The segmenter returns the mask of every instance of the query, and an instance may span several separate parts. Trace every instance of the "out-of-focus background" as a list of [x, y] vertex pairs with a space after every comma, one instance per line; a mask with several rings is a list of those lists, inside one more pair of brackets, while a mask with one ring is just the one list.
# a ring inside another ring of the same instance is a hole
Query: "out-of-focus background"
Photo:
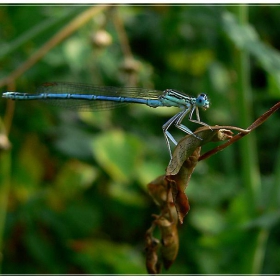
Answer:
[[[173, 108], [152, 109], [143, 105], [130, 105], [111, 111], [87, 112], [75, 112], [51, 106], [44, 102], [14, 102], [0, 98], [0, 147], [0, 230], [1, 274], [68, 274], [72, 273], [101, 274], [145, 274], [144, 236], [152, 221], [151, 215], [159, 212], [147, 192], [147, 184], [165, 171], [169, 158], [161, 127], [179, 109]], [[54, 6], [50, 5], [18, 6], [0, 6], [0, 92], [13, 91], [33, 93], [42, 82], [63, 81], [116, 86], [135, 86], [161, 90], [173, 88], [194, 96], [201, 92], [207, 93], [211, 102], [210, 108], [200, 113], [201, 120], [211, 125], [232, 125], [246, 128], [259, 116], [280, 100], [280, 6], [179, 6], [165, 5], [135, 6], [131, 5], [113, 6]], [[280, 231], [280, 124], [278, 111], [258, 129], [234, 145], [197, 165], [186, 191], [191, 208], [179, 230], [180, 243], [178, 256], [171, 268], [163, 273], [190, 274], [280, 273], [279, 235]], [[173, 127], [171, 131], [178, 141], [185, 134]], [[186, 117], [183, 123], [193, 130], [199, 125], [189, 123]], [[212, 149], [215, 145], [207, 145], [202, 150]]]

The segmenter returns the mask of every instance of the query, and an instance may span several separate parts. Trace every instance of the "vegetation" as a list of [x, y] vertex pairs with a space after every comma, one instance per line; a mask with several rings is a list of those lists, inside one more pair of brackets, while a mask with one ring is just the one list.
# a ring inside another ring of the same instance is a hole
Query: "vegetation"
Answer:
[[[162, 108], [154, 109], [141, 105], [130, 105], [109, 111], [89, 112], [75, 112], [52, 106], [43, 102], [16, 102], [0, 99], [0, 232], [1, 272], [5, 274], [69, 274], [73, 273], [98, 274], [145, 274], [145, 233], [152, 223], [152, 214], [160, 213], [148, 193], [147, 184], [164, 173], [169, 161], [169, 155], [162, 132], [161, 126], [176, 112], [177, 108]], [[0, 66], [0, 91], [35, 92], [37, 86], [44, 82], [65, 81], [102, 85], [133, 86], [163, 90], [169, 88], [181, 90], [193, 96], [203, 91], [210, 97], [211, 107], [200, 115], [202, 121], [210, 125], [231, 125], [245, 128], [280, 100], [279, 6], [204, 6], [200, 5], [112, 6], [8, 6], [0, 6]], [[185, 192], [189, 198], [190, 210], [178, 228], [179, 246], [178, 256], [170, 268], [161, 273], [192, 274], [279, 274], [280, 183], [279, 111], [262, 125], [238, 142], [208, 159], [198, 163]], [[185, 134], [177, 129], [171, 128], [172, 133], [179, 141]], [[193, 130], [199, 127], [186, 119], [183, 123]], [[209, 150], [218, 144], [213, 143], [203, 146], [203, 151]]]

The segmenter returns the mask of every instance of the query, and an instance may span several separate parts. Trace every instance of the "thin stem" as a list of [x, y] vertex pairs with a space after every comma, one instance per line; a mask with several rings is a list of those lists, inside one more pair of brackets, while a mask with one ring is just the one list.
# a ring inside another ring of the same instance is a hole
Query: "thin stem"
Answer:
[[126, 59], [133, 59], [133, 55], [131, 50], [128, 38], [125, 30], [123, 21], [119, 14], [117, 9], [114, 16], [114, 23], [119, 39], [123, 54]]
[[[14, 114], [15, 106], [15, 102], [11, 101], [13, 100], [9, 100], [7, 101], [6, 112], [4, 118], [4, 123], [5, 131], [6, 135], [9, 135], [11, 127]], [[11, 81], [8, 86], [8, 90], [10, 91], [14, 91], [15, 89], [15, 82], [13, 81]]]
[[[212, 130], [218, 128], [225, 128], [233, 130], [237, 130], [241, 132], [237, 134], [224, 144], [220, 145], [209, 151], [200, 156], [199, 161], [204, 160], [217, 153], [241, 139], [243, 137], [250, 133], [251, 131], [255, 129], [268, 119], [269, 117], [279, 109], [280, 109], [280, 102], [279, 102], [273, 106], [249, 126], [246, 130], [234, 127], [228, 126], [219, 126], [211, 127]], [[280, 151], [279, 153], [279, 166], [277, 170], [279, 169], [280, 171]], [[277, 183], [280, 179], [280, 175], [279, 178], [277, 177], [276, 181]], [[280, 172], [275, 171], [275, 174], [280, 174]], [[278, 198], [280, 203], [280, 192]]]
[[275, 162], [274, 173], [273, 171], [274, 176], [273, 187], [270, 196], [269, 203], [267, 207], [267, 210], [270, 211], [278, 211], [280, 203], [280, 187], [279, 189], [280, 181], [280, 146], [278, 142], [278, 147], [275, 147], [276, 158]]
[[[251, 201], [250, 207], [254, 212], [259, 205], [260, 201], [260, 176], [258, 168], [258, 163], [257, 154], [256, 143], [253, 132], [250, 137], [246, 137], [240, 142], [241, 156], [241, 167], [242, 173], [243, 183], [249, 192], [249, 196], [248, 197]], [[239, 122], [241, 127], [245, 127], [252, 122], [252, 94], [250, 84], [250, 70], [249, 55], [247, 51], [241, 50], [236, 50], [236, 63], [238, 80], [237, 83], [237, 98], [238, 106], [236, 106], [238, 109]], [[236, 8], [236, 14], [238, 18], [239, 24], [243, 25], [247, 23], [248, 19], [248, 7], [245, 5], [238, 5]]]
[[[247, 191], [248, 210], [250, 217], [254, 217], [258, 214], [258, 209], [261, 203], [261, 182], [258, 167], [257, 151], [256, 146], [255, 135], [253, 132], [250, 137], [246, 137], [240, 142], [241, 168], [243, 184]], [[237, 94], [238, 110], [239, 122], [241, 126], [245, 127], [252, 122], [252, 102], [253, 98], [250, 83], [250, 68], [249, 55], [247, 51], [240, 49], [238, 49], [236, 53], [236, 64], [238, 81], [237, 82]], [[257, 242], [251, 261], [251, 265], [250, 269], [251, 273], [260, 273], [262, 269], [264, 252], [265, 250], [266, 242], [264, 242], [266, 234], [263, 235], [263, 228], [258, 233]], [[246, 25], [248, 22], [248, 7], [245, 5], [238, 5], [236, 8], [236, 15], [240, 25]]]
[[269, 234], [269, 230], [265, 229], [261, 229], [258, 233], [257, 240], [256, 249], [254, 253], [254, 255], [252, 267], [252, 274], [261, 274], [262, 270], [263, 263], [265, 254], [265, 249], [266, 247]]
[[[11, 157], [11, 153], [8, 151], [2, 151], [4, 150], [0, 151], [0, 275], [2, 272], [2, 264], [4, 255], [3, 254], [3, 244], [4, 244], [3, 240], [5, 225], [6, 218], [7, 212], [8, 198], [10, 190], [10, 181]], [[4, 133], [3, 127], [1, 127], [1, 133]]]

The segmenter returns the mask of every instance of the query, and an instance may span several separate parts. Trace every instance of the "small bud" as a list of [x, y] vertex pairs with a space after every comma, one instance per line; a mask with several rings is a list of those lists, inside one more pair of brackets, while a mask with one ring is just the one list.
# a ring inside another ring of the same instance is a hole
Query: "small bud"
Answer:
[[103, 30], [98, 30], [91, 38], [93, 45], [99, 48], [103, 48], [108, 46], [111, 45], [112, 41], [112, 37], [107, 31]]

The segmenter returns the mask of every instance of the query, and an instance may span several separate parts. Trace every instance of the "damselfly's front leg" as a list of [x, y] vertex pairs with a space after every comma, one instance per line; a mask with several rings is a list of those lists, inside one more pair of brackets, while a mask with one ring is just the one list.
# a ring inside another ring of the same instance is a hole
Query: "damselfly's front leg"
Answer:
[[[193, 108], [188, 108], [181, 112], [180, 117], [179, 115], [175, 122], [175, 126], [184, 132], [188, 134], [192, 135], [197, 138], [197, 139], [202, 140], [202, 139], [193, 133], [190, 129], [185, 126], [186, 125], [181, 124], [182, 121], [189, 112], [190, 112], [190, 116], [191, 116], [195, 108], [196, 107], [191, 107]], [[194, 120], [188, 119], [191, 121], [193, 121]], [[190, 111], [191, 109], [191, 113]]]
[[170, 155], [171, 159], [172, 158], [172, 154], [169, 140], [171, 140], [175, 145], [176, 147], [177, 143], [176, 140], [174, 138], [168, 131], [169, 127], [174, 123], [175, 123], [175, 126], [184, 132], [188, 134], [192, 135], [197, 138], [197, 139], [202, 140], [202, 139], [195, 135], [190, 129], [183, 125], [181, 123], [184, 118], [189, 112], [191, 109], [191, 107], [190, 107], [180, 112], [175, 115], [164, 124], [162, 128], [168, 148]]
[[[210, 126], [209, 125], [205, 123], [200, 121], [199, 110], [198, 106], [197, 108], [196, 106], [195, 109], [194, 107], [190, 113], [189, 117], [189, 121], [199, 124], [203, 126], [207, 126], [212, 130]], [[192, 117], [194, 110], [194, 109], [196, 110], [196, 114], [197, 120], [193, 120]]]
[[166, 122], [162, 127], [166, 143], [167, 144], [170, 155], [170, 158], [172, 158], [172, 154], [169, 140], [171, 140], [174, 145], [176, 146], [177, 144], [176, 140], [174, 138], [168, 131], [169, 127], [175, 122], [178, 117], [180, 117], [180, 116], [182, 112], [179, 112]]

